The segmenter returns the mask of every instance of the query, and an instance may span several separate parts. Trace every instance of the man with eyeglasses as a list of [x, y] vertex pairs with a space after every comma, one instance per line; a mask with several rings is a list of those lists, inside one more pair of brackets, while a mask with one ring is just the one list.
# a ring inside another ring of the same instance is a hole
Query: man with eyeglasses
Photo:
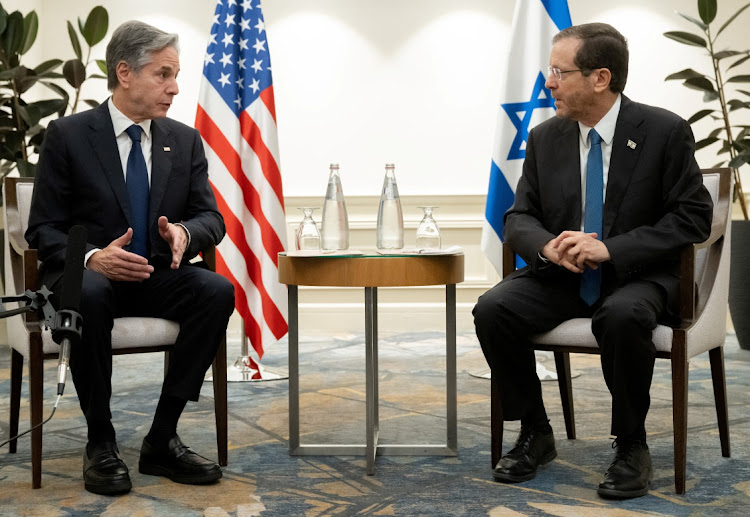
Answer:
[[501, 387], [504, 420], [521, 420], [521, 430], [515, 445], [493, 469], [494, 478], [505, 483], [534, 479], [538, 467], [553, 460], [557, 454], [552, 430], [543, 403], [530, 336], [550, 330], [562, 322], [575, 317], [592, 317], [592, 329], [601, 350], [602, 371], [612, 398], [611, 432], [615, 437], [615, 456], [597, 492], [605, 498], [627, 498], [645, 495], [653, 475], [645, 428], [655, 356], [652, 331], [658, 323], [676, 321], [679, 255], [684, 246], [705, 240], [711, 231], [712, 204], [694, 157], [695, 143], [689, 124], [671, 112], [631, 101], [623, 94], [628, 72], [627, 40], [610, 25], [594, 23], [567, 28], [554, 36], [546, 85], [555, 100], [556, 117], [537, 126], [529, 133], [523, 170], [512, 206], [505, 215], [503, 238], [528, 263], [481, 296], [474, 310], [476, 332], [486, 358]]

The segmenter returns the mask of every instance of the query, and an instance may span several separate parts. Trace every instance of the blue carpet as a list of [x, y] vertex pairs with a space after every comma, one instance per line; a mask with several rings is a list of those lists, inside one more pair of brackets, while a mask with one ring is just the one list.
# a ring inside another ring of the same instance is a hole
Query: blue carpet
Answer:
[[[690, 372], [687, 494], [674, 494], [670, 367], [668, 361], [658, 359], [652, 389], [652, 406], [646, 426], [656, 474], [651, 491], [646, 497], [625, 501], [607, 501], [597, 497], [596, 488], [613, 455], [608, 434], [610, 404], [597, 356], [572, 355], [572, 369], [582, 374], [573, 380], [578, 440], [566, 440], [556, 382], [543, 382], [545, 399], [556, 436], [559, 458], [540, 470], [536, 480], [508, 486], [492, 481], [489, 451], [489, 381], [468, 375], [487, 368], [474, 336], [467, 333], [458, 337], [459, 449], [458, 457], [377, 457], [375, 476], [366, 476], [364, 457], [290, 457], [288, 453], [288, 382], [229, 383], [230, 437], [229, 465], [224, 469], [224, 477], [217, 485], [192, 487], [137, 473], [138, 452], [155, 407], [162, 373], [162, 358], [158, 353], [115, 358], [113, 414], [121, 451], [131, 470], [134, 491], [123, 497], [97, 496], [84, 491], [81, 475], [81, 456], [87, 435], [74, 390], [69, 387], [54, 418], [44, 429], [43, 489], [31, 490], [29, 439], [21, 437], [16, 455], [0, 449], [0, 514], [9, 516], [128, 515], [284, 516], [289, 515], [479, 515], [502, 516], [531, 515], [575, 516], [698, 515], [746, 515], [750, 496], [750, 446], [748, 408], [750, 352], [739, 349], [732, 335], [725, 346], [732, 458], [721, 457], [707, 355], [692, 360]], [[380, 341], [380, 443], [433, 443], [445, 441], [445, 405], [444, 346], [441, 332], [389, 335]], [[364, 443], [364, 336], [354, 335], [304, 341], [301, 346], [301, 431], [303, 443]], [[200, 402], [189, 404], [178, 429], [185, 442], [202, 454], [216, 458], [211, 384], [206, 382]], [[4, 346], [0, 350], [0, 408], [5, 416], [0, 432], [4, 440], [8, 435], [9, 351]], [[55, 361], [46, 362], [46, 415], [54, 401]], [[263, 363], [286, 367], [285, 342], [270, 349]], [[505, 426], [505, 449], [512, 446], [519, 424], [512, 421]], [[21, 430], [28, 426], [27, 385], [24, 381]], [[553, 360], [542, 358], [550, 369]]]

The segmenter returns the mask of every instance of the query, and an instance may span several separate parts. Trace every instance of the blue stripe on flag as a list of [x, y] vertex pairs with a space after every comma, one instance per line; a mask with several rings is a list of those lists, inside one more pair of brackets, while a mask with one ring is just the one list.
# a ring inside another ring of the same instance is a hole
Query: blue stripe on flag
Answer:
[[505, 176], [495, 162], [492, 161], [489, 187], [486, 205], [485, 217], [488, 222], [500, 239], [502, 239], [503, 221], [504, 213], [512, 206], [514, 199], [514, 194]]
[[559, 30], [562, 30], [571, 26], [572, 22], [567, 2], [567, 0], [541, 0], [550, 17], [556, 25]]

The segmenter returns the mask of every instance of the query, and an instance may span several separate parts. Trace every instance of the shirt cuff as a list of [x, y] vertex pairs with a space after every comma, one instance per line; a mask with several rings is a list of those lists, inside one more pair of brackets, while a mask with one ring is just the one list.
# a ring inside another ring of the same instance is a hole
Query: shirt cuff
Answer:
[[101, 250], [98, 248], [94, 248], [85, 254], [84, 259], [84, 268], [88, 269], [87, 266], [89, 260], [92, 255]]
[[179, 226], [184, 229], [187, 235], [188, 240], [185, 252], [190, 247], [191, 239], [191, 235], [188, 229], [184, 224], [180, 223], [173, 223], [178, 226]]

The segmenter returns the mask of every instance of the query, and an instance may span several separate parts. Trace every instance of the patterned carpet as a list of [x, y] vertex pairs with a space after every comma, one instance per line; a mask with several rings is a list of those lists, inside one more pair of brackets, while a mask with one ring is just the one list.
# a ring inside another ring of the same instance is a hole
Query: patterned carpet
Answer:
[[[573, 369], [582, 374], [573, 380], [578, 440], [566, 441], [556, 382], [544, 382], [545, 398], [557, 438], [558, 458], [540, 471], [536, 479], [523, 484], [506, 485], [492, 482], [489, 453], [489, 382], [469, 375], [486, 367], [474, 335], [466, 334], [458, 338], [459, 457], [377, 457], [375, 476], [366, 476], [363, 457], [289, 457], [288, 452], [287, 380], [262, 383], [229, 383], [230, 437], [229, 463], [219, 484], [194, 488], [137, 473], [138, 452], [155, 407], [161, 376], [162, 357], [154, 354], [116, 357], [113, 411], [121, 451], [132, 472], [133, 492], [121, 497], [97, 496], [84, 491], [81, 475], [85, 428], [73, 390], [69, 386], [56, 414], [44, 431], [43, 489], [31, 490], [29, 438], [21, 438], [17, 455], [0, 449], [0, 514], [9, 516], [126, 515], [286, 516], [291, 515], [479, 515], [502, 516], [533, 515], [573, 516], [698, 515], [746, 515], [750, 502], [750, 433], [749, 416], [750, 352], [741, 350], [730, 335], [725, 348], [728, 382], [732, 459], [721, 458], [707, 356], [700, 356], [691, 363], [687, 494], [676, 496], [673, 483], [670, 363], [657, 360], [647, 431], [655, 468], [653, 488], [646, 498], [616, 502], [599, 499], [595, 489], [613, 455], [608, 434], [610, 402], [596, 356], [572, 356]], [[380, 341], [381, 443], [433, 443], [445, 441], [445, 391], [443, 335], [438, 332], [385, 336]], [[301, 346], [301, 434], [304, 443], [364, 443], [364, 335], [352, 335], [304, 341]], [[206, 382], [200, 402], [189, 404], [178, 430], [186, 443], [206, 456], [216, 457], [211, 384]], [[8, 436], [9, 353], [7, 347], [0, 347], [1, 436]], [[281, 343], [266, 354], [266, 366], [286, 366], [286, 343]], [[54, 400], [55, 362], [47, 361], [46, 416]], [[506, 423], [506, 450], [514, 441], [519, 424]], [[27, 386], [23, 384], [22, 429], [28, 426]], [[545, 357], [545, 364], [552, 369], [553, 361]]]

